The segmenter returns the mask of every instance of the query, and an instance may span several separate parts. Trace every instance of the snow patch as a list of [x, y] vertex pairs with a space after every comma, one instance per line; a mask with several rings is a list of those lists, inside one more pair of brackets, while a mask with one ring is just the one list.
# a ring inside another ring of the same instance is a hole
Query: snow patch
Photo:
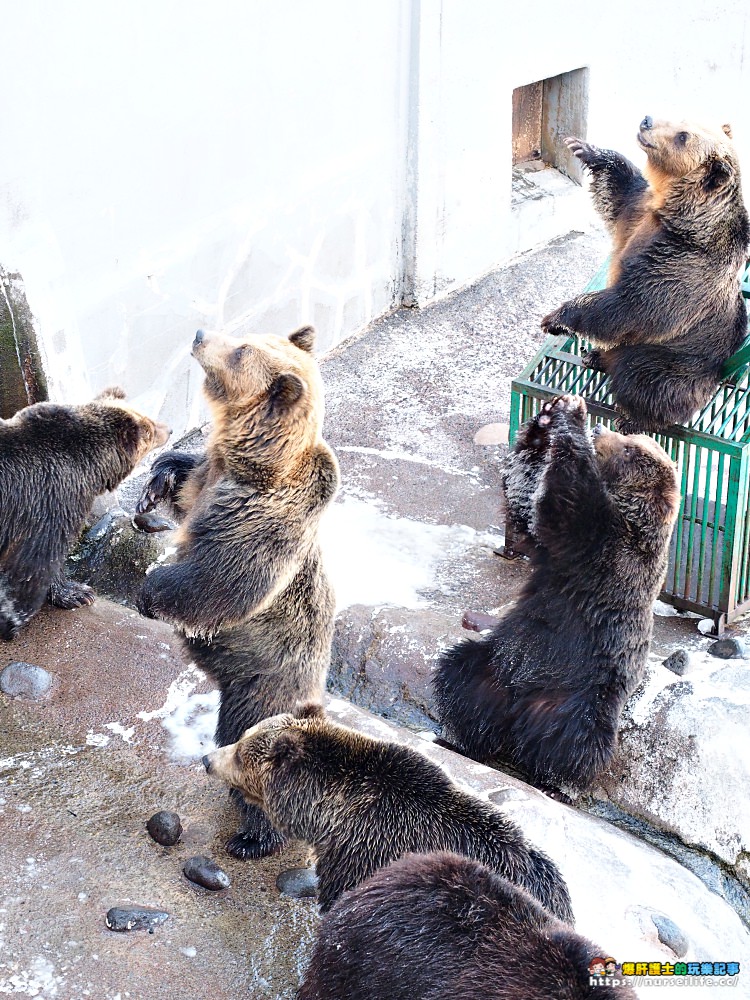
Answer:
[[135, 731], [135, 727], [125, 728], [118, 722], [113, 722], [109, 723], [106, 723], [104, 728], [108, 729], [115, 735], [120, 735], [126, 744], [132, 744]]
[[137, 717], [147, 722], [157, 718], [163, 719], [173, 714], [201, 681], [205, 679], [205, 674], [197, 668], [194, 664], [190, 664], [172, 683], [168, 690], [166, 700], [161, 707], [150, 712], [144, 711], [137, 713]]
[[89, 746], [102, 748], [107, 746], [110, 740], [110, 737], [102, 733], [95, 733], [90, 729], [86, 737], [86, 745]]
[[213, 737], [217, 725], [220, 695], [218, 689], [207, 693], [191, 695], [175, 708], [174, 712], [163, 719], [162, 724], [171, 735], [170, 756], [177, 761], [194, 760], [215, 749]]

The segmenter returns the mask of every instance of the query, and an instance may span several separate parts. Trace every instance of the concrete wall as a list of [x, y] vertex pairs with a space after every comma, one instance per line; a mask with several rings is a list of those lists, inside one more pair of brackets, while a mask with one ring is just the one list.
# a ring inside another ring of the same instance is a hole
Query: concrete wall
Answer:
[[521, 209], [511, 203], [511, 95], [514, 87], [588, 66], [588, 136], [639, 158], [633, 138], [642, 115], [677, 114], [734, 121], [743, 158], [749, 163], [742, 94], [750, 92], [747, 13], [742, 2], [653, 4], [637, 0], [620, 9], [584, 0], [566, 8], [551, 0], [518, 5], [507, 0], [324, 0], [320, 3], [203, 0], [24, 0], [2, 0], [3, 155], [0, 159], [0, 267], [22, 276], [53, 398], [81, 399], [108, 383], [121, 382], [139, 403], [180, 431], [201, 420], [200, 374], [188, 351], [196, 327], [285, 333], [302, 322], [316, 323], [325, 350], [401, 301], [424, 303], [437, 293], [466, 283], [518, 250], [586, 222], [586, 195], [554, 172], [555, 196]]

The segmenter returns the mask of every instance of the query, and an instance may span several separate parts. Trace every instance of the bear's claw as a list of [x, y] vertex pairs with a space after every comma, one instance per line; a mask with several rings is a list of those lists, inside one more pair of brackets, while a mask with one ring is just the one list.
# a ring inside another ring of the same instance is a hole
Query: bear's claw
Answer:
[[49, 603], [55, 607], [68, 610], [93, 605], [96, 599], [95, 593], [91, 587], [68, 579], [54, 581], [50, 586], [48, 597]]
[[241, 832], [238, 832], [226, 842], [225, 849], [232, 856], [240, 860], [258, 859], [280, 853], [284, 846], [284, 839], [277, 834], [261, 839], [255, 838]]

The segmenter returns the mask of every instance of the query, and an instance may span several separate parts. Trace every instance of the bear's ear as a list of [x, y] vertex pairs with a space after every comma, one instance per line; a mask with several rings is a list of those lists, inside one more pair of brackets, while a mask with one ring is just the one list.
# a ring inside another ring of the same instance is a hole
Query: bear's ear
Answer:
[[96, 400], [117, 399], [126, 399], [126, 394], [125, 390], [118, 386], [109, 386], [100, 391], [95, 397]]
[[708, 193], [716, 190], [725, 184], [731, 177], [733, 172], [730, 164], [726, 160], [716, 157], [709, 162], [703, 182], [703, 188]]
[[269, 391], [269, 396], [272, 406], [285, 409], [290, 407], [301, 399], [305, 391], [306, 386], [302, 379], [292, 373], [286, 372], [278, 375], [274, 378]]
[[307, 702], [298, 702], [295, 707], [294, 712], [294, 717], [298, 719], [318, 718], [325, 719], [325, 710], [321, 703], [309, 701]]
[[733, 138], [731, 124], [726, 123], [721, 126], [724, 133], [729, 139]]
[[268, 752], [268, 757], [272, 763], [276, 765], [292, 763], [302, 759], [305, 754], [305, 733], [298, 729], [290, 728], [281, 733], [273, 742]]
[[314, 351], [316, 336], [316, 332], [314, 327], [308, 325], [300, 328], [289, 335], [289, 341], [300, 349], [310, 353]]

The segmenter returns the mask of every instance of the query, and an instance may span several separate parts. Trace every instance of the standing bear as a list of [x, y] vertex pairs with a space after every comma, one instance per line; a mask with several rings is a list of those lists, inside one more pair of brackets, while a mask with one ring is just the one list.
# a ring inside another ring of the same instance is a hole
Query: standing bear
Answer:
[[437, 713], [447, 735], [477, 759], [499, 758], [545, 789], [585, 789], [614, 754], [621, 707], [643, 678], [653, 622], [652, 607], [665, 575], [670, 537], [680, 502], [675, 468], [664, 450], [647, 436], [623, 436], [597, 425], [591, 438], [586, 428], [586, 407], [581, 397], [563, 396], [544, 404], [540, 413], [522, 428], [505, 470], [505, 487], [511, 523], [523, 535], [531, 560], [531, 576], [518, 598], [489, 635], [465, 641], [442, 653], [434, 679]]
[[588, 965], [602, 955], [602, 951], [542, 907], [530, 894], [474, 860], [447, 853], [411, 854], [380, 870], [360, 886], [344, 895], [324, 918], [297, 1000], [551, 1000], [588, 1000], [602, 995], [601, 986], [618, 986], [614, 994], [624, 1000], [635, 1000], [636, 994], [620, 976], [617, 983], [592, 980]]
[[572, 924], [573, 916], [567, 887], [554, 861], [527, 841], [521, 829], [497, 808], [456, 786], [439, 766], [411, 747], [375, 739], [328, 721], [321, 706], [310, 702], [292, 713], [267, 719], [248, 730], [235, 745], [220, 748], [202, 759], [209, 775], [224, 781], [248, 802], [266, 809], [276, 828], [311, 845], [315, 850], [321, 912], [326, 912], [343, 892], [352, 889], [379, 869], [407, 853], [446, 850], [475, 858], [532, 894], [550, 912]]
[[166, 443], [170, 430], [138, 412], [124, 402], [125, 394], [121, 388], [108, 388], [89, 404], [75, 406], [43, 402], [26, 407], [7, 420], [0, 420], [0, 496], [3, 510], [0, 519], [0, 638], [10, 640], [47, 600], [56, 607], [72, 609], [94, 603], [95, 595], [90, 587], [67, 579], [63, 564], [96, 496], [115, 489], [150, 450]]
[[[317, 533], [321, 516], [337, 491], [339, 479], [336, 457], [321, 437], [324, 410], [322, 380], [313, 354], [315, 333], [307, 326], [285, 338], [269, 335], [238, 339], [198, 331], [191, 352], [205, 371], [204, 391], [212, 412], [213, 426], [204, 456], [169, 451], [158, 458], [136, 508], [147, 512], [163, 499], [169, 500], [181, 521], [175, 561], [151, 571], [143, 586], [139, 606], [140, 613], [170, 622], [183, 634], [186, 652], [221, 688], [216, 743], [221, 746], [234, 743], [246, 729], [267, 716], [290, 710], [299, 699], [321, 699], [330, 656], [335, 606], [334, 595], [322, 565]], [[235, 798], [243, 813], [241, 829], [226, 845], [229, 853], [239, 858], [259, 858], [281, 849], [283, 840], [260, 809]]]
[[739, 271], [745, 260], [750, 232], [742, 196], [739, 169], [729, 126], [716, 131], [690, 124], [655, 121], [648, 115], [641, 123], [637, 138], [647, 157], [645, 176], [621, 155], [572, 138], [565, 141], [590, 174], [594, 204], [613, 239], [609, 286], [603, 291], [586, 293], [565, 303], [542, 320], [544, 330], [566, 329], [599, 346], [584, 357], [588, 366], [606, 371], [620, 418], [618, 429], [628, 433], [662, 430], [673, 423], [685, 423], [709, 401], [719, 381], [722, 367], [747, 336], [748, 317], [739, 286]]

